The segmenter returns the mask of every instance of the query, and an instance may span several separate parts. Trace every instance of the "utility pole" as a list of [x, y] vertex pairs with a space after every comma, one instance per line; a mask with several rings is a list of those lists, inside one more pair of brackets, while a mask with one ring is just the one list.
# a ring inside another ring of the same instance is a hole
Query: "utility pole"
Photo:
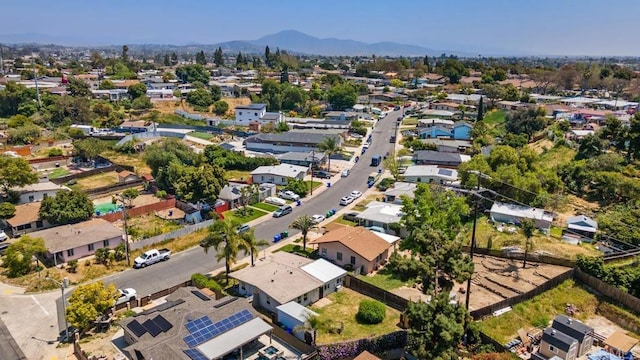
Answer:
[[34, 76], [34, 80], [37, 96], [38, 110], [42, 109], [41, 108], [41, 101], [39, 89], [38, 84], [37, 74], [35, 65], [36, 64], [32, 56], [31, 61]]
[[114, 197], [115, 200], [121, 202], [123, 206], [122, 211], [122, 216], [124, 227], [125, 252], [126, 256], [127, 266], [131, 266], [130, 259], [130, 254], [128, 232], [127, 218], [126, 211], [126, 207], [127, 205], [125, 199], [118, 194], [117, 193]]
[[313, 175], [314, 171], [313, 168], [315, 161], [315, 148], [313, 148], [311, 153], [312, 155], [310, 163], [311, 176], [310, 179], [310, 195], [313, 195]]
[[68, 342], [70, 342], [69, 335], [69, 329], [68, 322], [66, 316], [66, 305], [65, 292], [65, 288], [67, 288], [69, 284], [69, 280], [65, 277], [62, 282], [60, 282], [46, 275], [45, 279], [52, 281], [59, 285], [62, 293], [62, 306], [65, 325], [65, 335]]
[[4, 45], [0, 44], [0, 75], [4, 75], [4, 62], [3, 57], [4, 59], [3, 52], [3, 46]]

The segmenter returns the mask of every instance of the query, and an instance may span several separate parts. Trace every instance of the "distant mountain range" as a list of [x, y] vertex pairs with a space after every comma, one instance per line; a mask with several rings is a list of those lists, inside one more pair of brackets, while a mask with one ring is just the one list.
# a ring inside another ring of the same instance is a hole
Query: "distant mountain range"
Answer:
[[[256, 40], [237, 40], [213, 44], [157, 45], [158, 41], [128, 41], [130, 50], [135, 51], [136, 47], [147, 49], [154, 47], [187, 51], [198, 50], [211, 51], [216, 48], [220, 47], [226, 52], [235, 53], [239, 51], [246, 53], [263, 54], [267, 45], [274, 52], [279, 48], [292, 53], [314, 55], [339, 56], [369, 56], [373, 54], [377, 56], [438, 56], [443, 53], [461, 56], [477, 56], [478, 52], [469, 52], [453, 50], [437, 50], [420, 46], [389, 42], [368, 43], [352, 40], [330, 38], [322, 39], [294, 30], [286, 30], [273, 34], [264, 36]], [[85, 36], [79, 37], [67, 37], [30, 33], [0, 35], [0, 42], [7, 44], [29, 43], [42, 44], [54, 44], [74, 46], [83, 45], [87, 47], [104, 47], [108, 44], [127, 43], [120, 41], [114, 41], [102, 38], [91, 39]], [[504, 50], [504, 55], [510, 52]]]

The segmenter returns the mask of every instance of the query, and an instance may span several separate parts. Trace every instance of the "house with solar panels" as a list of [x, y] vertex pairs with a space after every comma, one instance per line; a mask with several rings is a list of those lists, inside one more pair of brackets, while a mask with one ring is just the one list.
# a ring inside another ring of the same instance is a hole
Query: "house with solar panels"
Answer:
[[216, 300], [193, 286], [179, 289], [167, 297], [165, 303], [123, 320], [118, 323], [124, 330], [124, 336], [127, 346], [123, 349], [130, 359], [137, 360], [208, 360], [226, 358], [243, 359], [265, 357], [269, 359], [304, 358], [304, 350], [297, 348], [296, 344], [286, 343], [274, 335], [274, 329], [271, 324], [262, 319], [246, 299], [234, 297], [226, 297]]
[[442, 168], [431, 165], [414, 165], [412, 166], [408, 166], [403, 176], [405, 182], [410, 183], [422, 183], [444, 185], [451, 185], [458, 182], [458, 172], [454, 169]]

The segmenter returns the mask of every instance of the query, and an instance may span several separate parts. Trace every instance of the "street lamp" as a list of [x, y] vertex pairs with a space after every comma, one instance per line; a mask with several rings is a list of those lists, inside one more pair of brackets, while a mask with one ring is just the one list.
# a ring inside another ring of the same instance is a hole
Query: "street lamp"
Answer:
[[124, 232], [125, 248], [125, 252], [127, 264], [127, 266], [131, 266], [130, 260], [129, 247], [128, 229], [127, 225], [126, 212], [126, 202], [123, 197], [118, 194], [115, 194], [113, 198], [117, 204], [118, 200], [119, 201], [121, 202], [123, 206], [122, 213], [122, 217], [124, 224]]
[[59, 285], [62, 293], [62, 302], [63, 314], [65, 325], [65, 335], [68, 342], [69, 340], [69, 328], [66, 316], [66, 307], [65, 292], [65, 288], [67, 288], [69, 284], [69, 280], [65, 277], [62, 282], [60, 282], [46, 275], [45, 279], [48, 280], [52, 281]]

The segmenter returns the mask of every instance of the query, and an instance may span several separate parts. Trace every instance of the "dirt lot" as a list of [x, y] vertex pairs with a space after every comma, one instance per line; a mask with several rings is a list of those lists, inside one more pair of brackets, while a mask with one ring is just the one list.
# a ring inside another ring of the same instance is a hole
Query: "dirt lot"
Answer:
[[[538, 263], [528, 263], [526, 269], [522, 269], [522, 261], [476, 255], [474, 258], [475, 270], [471, 285], [470, 310], [474, 310], [529, 291], [550, 279], [571, 269], [563, 267]], [[410, 300], [426, 299], [419, 289], [404, 286], [391, 291], [396, 294]], [[466, 283], [455, 285], [452, 292], [460, 303], [464, 303], [466, 296]]]
[[[161, 199], [157, 198], [154, 194], [142, 194], [133, 200], [133, 206], [142, 206], [154, 203], [161, 201]], [[97, 205], [111, 202], [113, 198], [109, 195], [107, 196], [103, 196], [99, 198], [93, 199], [93, 203]]]
[[114, 185], [118, 183], [118, 177], [115, 171], [103, 173], [76, 180], [78, 185], [73, 185], [83, 189], [92, 189], [107, 186]]

